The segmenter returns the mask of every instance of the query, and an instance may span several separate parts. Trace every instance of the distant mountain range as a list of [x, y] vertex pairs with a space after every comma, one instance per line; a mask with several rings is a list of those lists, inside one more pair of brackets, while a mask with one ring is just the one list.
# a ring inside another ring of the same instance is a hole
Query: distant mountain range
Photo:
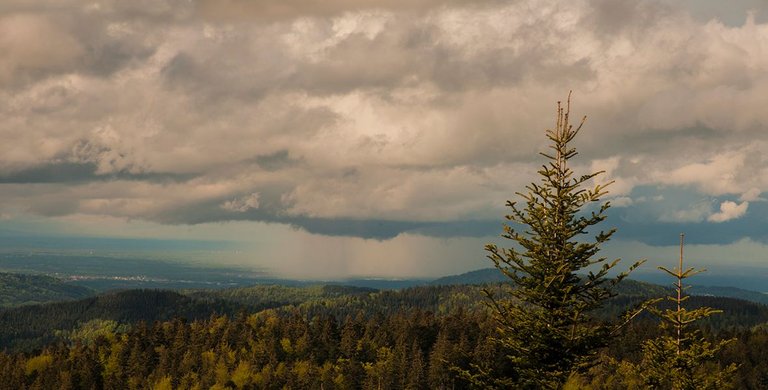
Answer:
[[[88, 288], [96, 285], [93, 280], [61, 280], [50, 276], [0, 272], [0, 307], [8, 307], [40, 303], [75, 300], [95, 295], [104, 288]], [[355, 279], [319, 282], [258, 278], [246, 278], [238, 281], [240, 286], [247, 287], [243, 283], [251, 282], [247, 285], [278, 285], [290, 287], [298, 287], [322, 284], [342, 286], [351, 286], [379, 290], [394, 290], [422, 286], [478, 285], [508, 282], [506, 277], [494, 268], [487, 268], [456, 275], [448, 276], [432, 280], [416, 279], [393, 280], [389, 279]], [[702, 296], [735, 298], [768, 305], [768, 294], [732, 287], [694, 285], [686, 291], [692, 295]], [[161, 282], [149, 283], [145, 280], [118, 280], [106, 285], [112, 289], [126, 290], [140, 288], [155, 288], [176, 290], [194, 288], [220, 287], [224, 284], [209, 285], [198, 283], [177, 283]], [[657, 295], [663, 295], [672, 292], [672, 287], [632, 280], [627, 280], [620, 285], [619, 293], [632, 295], [634, 290], [642, 290], [643, 294], [653, 293]], [[213, 272], [209, 276], [217, 277], [217, 273]], [[201, 280], [204, 275], [197, 275]]]
[[[692, 295], [735, 298], [768, 305], [768, 294], [739, 288], [731, 287], [692, 285], [686, 292]], [[442, 277], [429, 282], [430, 285], [448, 285], [471, 284], [473, 285], [491, 283], [499, 283], [509, 281], [506, 277], [495, 268], [487, 268], [456, 275]], [[654, 284], [636, 281], [636, 283], [642, 283], [656, 286], [667, 291], [672, 291], [672, 287], [662, 286]]]
[[701, 296], [728, 297], [742, 299], [744, 300], [768, 305], [768, 294], [742, 289], [732, 287], [710, 286], [705, 286], [693, 285], [686, 292], [692, 295]]
[[[0, 349], [31, 351], [71, 335], [86, 332], [93, 326], [132, 326], [140, 322], [149, 323], [179, 318], [189, 321], [208, 318], [216, 313], [239, 317], [243, 313], [255, 313], [269, 309], [300, 316], [331, 315], [338, 321], [364, 312], [368, 316], [388, 316], [413, 310], [443, 315], [465, 311], [486, 310], [483, 287], [462, 281], [484, 281], [483, 274], [495, 281], [492, 270], [481, 270], [463, 278], [459, 275], [452, 277], [455, 284], [441, 284], [425, 285], [396, 290], [384, 290], [338, 285], [293, 286], [270, 284], [224, 289], [171, 290], [141, 289], [102, 293], [80, 289], [69, 290], [72, 286], [47, 277], [1, 274], [7, 290], [14, 288], [25, 293], [24, 303], [51, 299], [49, 303], [0, 308]], [[705, 296], [693, 296], [687, 303], [691, 308], [709, 306], [721, 309], [723, 313], [705, 321], [704, 325], [725, 329], [732, 327], [748, 328], [768, 322], [768, 306], [736, 298]], [[608, 301], [595, 315], [599, 318], [611, 319], [616, 318], [629, 307], [648, 298], [662, 296], [672, 291], [667, 287], [631, 280], [620, 283], [619, 296]], [[744, 290], [726, 289], [725, 294], [744, 294]], [[95, 294], [89, 297], [73, 300], [76, 294]], [[50, 291], [74, 293], [69, 295], [45, 293]], [[491, 289], [497, 289], [499, 285], [487, 285]], [[41, 292], [40, 296], [29, 295], [33, 292]]]
[[447, 276], [436, 279], [428, 283], [431, 285], [446, 285], [469, 284], [475, 284], [498, 283], [508, 281], [508, 278], [495, 268], [486, 268], [455, 275]]

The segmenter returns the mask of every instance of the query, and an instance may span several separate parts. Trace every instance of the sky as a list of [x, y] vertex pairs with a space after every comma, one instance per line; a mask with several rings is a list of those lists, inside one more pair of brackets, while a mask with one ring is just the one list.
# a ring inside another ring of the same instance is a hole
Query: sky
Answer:
[[310, 278], [443, 276], [489, 266], [482, 245], [499, 240], [506, 202], [533, 180], [547, 142], [543, 132], [554, 125], [556, 103], [572, 93], [572, 114], [588, 118], [574, 145], [580, 153], [573, 163], [577, 174], [605, 170], [601, 180], [614, 180], [607, 198], [613, 205], [604, 226], [619, 228], [605, 254], [630, 259], [649, 258], [649, 268], [674, 261], [679, 232], [685, 232], [693, 264], [721, 270], [744, 266], [768, 274], [768, 108], [768, 3], [758, 0], [723, 2], [716, 0], [679, 1], [581, 0], [561, 1], [439, 0], [135, 0], [5, 0], [0, 5], [0, 236], [47, 235], [229, 241], [243, 249], [229, 261], [293, 277]]

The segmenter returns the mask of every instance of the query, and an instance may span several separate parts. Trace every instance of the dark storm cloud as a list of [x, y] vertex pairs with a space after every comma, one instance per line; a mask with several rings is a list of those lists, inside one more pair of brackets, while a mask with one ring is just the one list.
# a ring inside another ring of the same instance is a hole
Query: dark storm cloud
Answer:
[[431, 225], [430, 223], [407, 221], [365, 220], [328, 219], [320, 218], [290, 218], [287, 222], [294, 226], [301, 228], [311, 233], [334, 236], [350, 236], [381, 240], [393, 238], [405, 232], [413, 231], [425, 225]]
[[[175, 224], [190, 224], [231, 221], [259, 221], [273, 223], [286, 224], [313, 234], [332, 236], [345, 236], [358, 237], [366, 239], [385, 240], [391, 239], [399, 235], [407, 233], [439, 238], [466, 237], [484, 237], [496, 235], [501, 231], [501, 223], [497, 221], [460, 221], [438, 222], [396, 220], [381, 220], [373, 219], [359, 220], [340, 218], [317, 218], [302, 216], [287, 216], [264, 209], [255, 209], [244, 212], [230, 213], [218, 211], [215, 204], [203, 204], [194, 206], [194, 210], [168, 215], [160, 222]], [[184, 220], [177, 220], [182, 216]]]
[[750, 204], [750, 212], [743, 217], [717, 224], [710, 223], [706, 221], [682, 223], [664, 222], [629, 222], [618, 219], [609, 219], [609, 223], [617, 227], [616, 239], [641, 242], [656, 246], [675, 245], [680, 233], [686, 233], [686, 242], [692, 244], [702, 244], [723, 245], [735, 243], [746, 238], [759, 243], [768, 244], [768, 232], [765, 228], [765, 219], [768, 214], [768, 206], [764, 203]]
[[21, 184], [44, 183], [78, 183], [107, 180], [124, 180], [158, 182], [177, 181], [186, 181], [196, 176], [192, 174], [185, 174], [154, 172], [140, 173], [133, 173], [121, 171], [104, 174], [97, 173], [98, 164], [90, 163], [54, 162], [6, 173], [0, 173], [0, 184]]
[[260, 167], [268, 171], [275, 171], [294, 166], [302, 161], [300, 158], [292, 158], [288, 150], [283, 149], [270, 154], [259, 155], [249, 160], [255, 163]]
[[316, 234], [332, 236], [350, 236], [381, 240], [390, 239], [406, 232], [419, 232], [426, 227], [433, 227], [441, 224], [426, 222], [379, 220], [372, 219], [364, 220], [356, 220], [340, 218], [316, 218], [301, 216], [287, 216], [281, 211], [282, 207], [274, 196], [262, 196], [267, 199], [259, 207], [242, 211], [230, 211], [220, 207], [224, 199], [192, 205], [179, 209], [167, 214], [154, 216], [160, 222], [170, 224], [193, 224], [230, 221], [258, 221], [285, 224]]
[[336, 236], [351, 236], [375, 239], [389, 239], [405, 233], [414, 234], [437, 238], [474, 237], [481, 237], [498, 236], [503, 230], [503, 223], [499, 220], [472, 220], [429, 222], [370, 220], [361, 221], [338, 219], [323, 219], [302, 218], [289, 220], [291, 224], [312, 233]]
[[95, 175], [96, 168], [96, 164], [90, 163], [66, 163], [56, 164], [52, 163], [7, 173], [0, 174], [0, 183], [14, 183], [18, 184], [31, 183], [78, 182], [92, 180]]

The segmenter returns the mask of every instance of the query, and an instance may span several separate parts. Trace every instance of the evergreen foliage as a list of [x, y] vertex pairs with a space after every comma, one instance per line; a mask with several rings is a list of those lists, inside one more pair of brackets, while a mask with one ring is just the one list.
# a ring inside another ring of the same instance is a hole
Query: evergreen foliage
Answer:
[[[603, 257], [596, 257], [601, 245], [608, 241], [615, 230], [600, 231], [591, 242], [583, 239], [592, 227], [605, 220], [609, 202], [599, 203], [610, 183], [587, 187], [602, 171], [576, 177], [568, 162], [578, 154], [571, 143], [582, 127], [586, 116], [575, 129], [570, 122], [570, 95], [564, 108], [558, 101], [556, 127], [546, 132], [551, 151], [542, 154], [548, 161], [538, 172], [541, 181], [528, 184], [526, 193], [517, 193], [526, 204], [522, 209], [513, 201], [506, 202], [512, 213], [505, 218], [524, 229], [505, 224], [502, 236], [515, 242], [517, 247], [501, 248], [494, 244], [486, 245], [488, 256], [502, 273], [511, 280], [513, 286], [500, 298], [489, 291], [490, 304], [495, 312], [499, 335], [497, 340], [507, 352], [513, 368], [510, 372], [491, 372], [480, 368], [474, 379], [478, 385], [495, 387], [513, 385], [519, 388], [561, 388], [573, 371], [582, 371], [591, 365], [597, 352], [609, 342], [612, 326], [593, 321], [590, 315], [616, 294], [613, 287], [642, 262], [637, 262], [627, 271], [609, 279], [608, 273], [620, 259], [609, 262]], [[595, 268], [582, 278], [577, 274]], [[595, 211], [585, 212], [592, 206], [597, 206]]]
[[658, 267], [676, 279], [676, 296], [667, 296], [666, 299], [676, 304], [676, 311], [671, 308], [661, 309], [652, 306], [647, 309], [659, 318], [662, 336], [648, 340], [643, 345], [644, 357], [637, 369], [647, 388], [658, 389], [693, 390], [698, 389], [722, 389], [728, 387], [737, 366], [733, 363], [722, 368], [715, 363], [716, 355], [732, 340], [723, 340], [713, 343], [704, 338], [699, 331], [689, 329], [693, 323], [723, 311], [704, 306], [693, 309], [686, 309], [682, 304], [690, 298], [684, 294], [683, 280], [703, 271], [690, 268], [683, 270], [683, 234], [681, 234], [679, 267], [672, 270], [662, 267]]
[[[240, 314], [166, 320], [179, 314], [177, 309], [157, 317], [158, 291], [146, 290], [133, 292], [134, 299], [116, 299], [122, 295], [109, 295], [114, 313], [98, 310], [108, 318], [124, 318], [119, 314], [143, 309], [145, 321], [92, 319], [64, 332], [46, 332], [60, 336], [57, 342], [22, 351], [7, 349], [0, 354], [0, 389], [47, 389], [52, 388], [99, 389], [164, 388], [184, 389], [215, 388], [371, 389], [388, 388], [441, 389], [467, 389], [473, 386], [456, 373], [479, 365], [491, 372], [508, 372], [511, 363], [493, 340], [494, 322], [483, 305], [479, 287], [472, 287], [472, 308], [448, 303], [446, 311], [437, 312], [438, 302], [468, 294], [467, 286], [443, 286], [366, 294], [366, 299], [353, 290], [343, 294], [264, 310], [242, 308]], [[768, 383], [768, 325], [768, 307], [735, 299], [711, 297], [691, 297], [686, 307], [716, 306], [724, 309], [724, 315], [705, 318], [693, 324], [707, 340], [734, 339], [717, 354], [715, 363], [724, 366], [741, 363], [732, 382], [740, 389], [764, 389]], [[643, 341], [658, 337], [658, 324], [641, 315], [602, 351], [599, 364], [581, 376], [572, 376], [568, 385], [581, 389], [646, 389], [640, 376], [629, 368], [641, 362]], [[54, 327], [64, 324], [53, 321], [69, 303], [42, 305], [26, 319]], [[658, 287], [638, 283], [626, 292], [632, 297], [658, 295]], [[266, 301], [291, 300], [299, 292], [288, 290], [264, 295]], [[618, 308], [628, 306], [619, 296], [600, 310], [616, 313]], [[200, 297], [210, 303], [208, 314], [221, 308], [219, 300]], [[0, 334], [14, 334], [15, 323], [0, 325]], [[94, 304], [90, 299], [77, 302], [84, 308]], [[327, 289], [307, 288], [308, 296]], [[633, 284], [621, 282], [621, 291]], [[728, 321], [710, 321], [724, 316]], [[463, 298], [455, 298], [456, 302], [468, 302]], [[253, 303], [263, 302], [254, 295]], [[10, 314], [30, 307], [13, 309]]]

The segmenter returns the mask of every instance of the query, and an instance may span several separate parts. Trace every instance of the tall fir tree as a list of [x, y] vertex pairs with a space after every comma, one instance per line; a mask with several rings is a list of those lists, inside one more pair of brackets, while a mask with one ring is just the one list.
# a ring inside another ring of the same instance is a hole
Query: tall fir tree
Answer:
[[587, 119], [584, 117], [576, 128], [570, 123], [570, 93], [564, 108], [558, 101], [555, 130], [546, 130], [550, 151], [540, 154], [548, 160], [538, 172], [540, 181], [528, 184], [526, 193], [516, 193], [526, 205], [521, 209], [515, 201], [506, 202], [512, 213], [505, 217], [515, 225], [505, 224], [502, 237], [514, 241], [515, 247], [501, 248], [494, 244], [487, 244], [486, 250], [495, 267], [510, 279], [511, 285], [501, 296], [486, 290], [498, 327], [497, 341], [505, 351], [512, 364], [511, 372], [494, 372], [480, 368], [470, 379], [483, 387], [513, 386], [517, 388], [561, 388], [573, 372], [586, 369], [592, 365], [597, 352], [610, 341], [613, 325], [597, 322], [590, 315], [608, 299], [616, 295], [613, 287], [643, 262], [635, 262], [629, 270], [608, 278], [608, 273], [619, 261], [596, 256], [602, 244], [608, 241], [616, 229], [601, 231], [590, 240], [586, 239], [593, 227], [605, 220], [609, 202], [600, 202], [607, 193], [606, 187], [611, 183], [594, 184], [593, 179], [604, 171], [576, 176], [568, 163], [578, 154], [571, 144]]
[[657, 267], [675, 278], [675, 295], [666, 297], [668, 302], [672, 302], [673, 308], [662, 309], [652, 306], [647, 309], [660, 319], [661, 336], [647, 341], [643, 344], [643, 359], [635, 369], [648, 389], [672, 389], [676, 390], [723, 389], [731, 387], [730, 380], [737, 367], [733, 364], [722, 367], [716, 361], [717, 353], [732, 340], [724, 340], [714, 343], [709, 341], [696, 329], [690, 329], [695, 322], [722, 311], [706, 306], [690, 310], [684, 308], [684, 302], [690, 297], [684, 294], [685, 287], [682, 281], [705, 270], [683, 269], [683, 254], [684, 234], [681, 233], [679, 266], [672, 270], [662, 267]]

